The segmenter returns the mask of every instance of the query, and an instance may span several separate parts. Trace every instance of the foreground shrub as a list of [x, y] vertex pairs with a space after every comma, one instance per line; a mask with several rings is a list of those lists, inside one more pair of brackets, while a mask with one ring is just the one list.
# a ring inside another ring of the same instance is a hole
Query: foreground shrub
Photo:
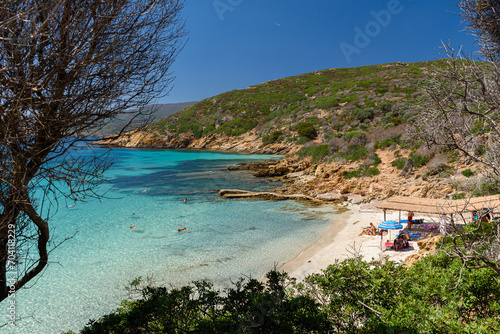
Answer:
[[294, 333], [496, 333], [500, 331], [500, 286], [499, 277], [492, 268], [472, 269], [464, 268], [461, 261], [450, 257], [443, 252], [436, 255], [429, 255], [408, 269], [392, 262], [366, 262], [358, 258], [337, 261], [319, 273], [308, 276], [303, 282], [297, 283], [286, 274], [275, 271], [268, 272], [266, 283], [251, 279], [241, 279], [223, 292], [214, 290], [212, 284], [205, 282], [196, 282], [191, 285], [176, 289], [169, 289], [161, 287], [145, 287], [142, 299], [124, 301], [118, 310], [88, 324], [80, 333]]
[[168, 289], [164, 287], [146, 287], [143, 291], [143, 298], [133, 301], [124, 301], [118, 310], [96, 321], [92, 321], [80, 332], [85, 334], [96, 333], [233, 333], [324, 333], [332, 330], [330, 323], [315, 299], [304, 295], [290, 296], [287, 292], [287, 285], [291, 283], [287, 274], [272, 271], [267, 274], [267, 280], [265, 284], [253, 279], [241, 279], [223, 293], [215, 290], [210, 282], [195, 282], [191, 285], [176, 289]]

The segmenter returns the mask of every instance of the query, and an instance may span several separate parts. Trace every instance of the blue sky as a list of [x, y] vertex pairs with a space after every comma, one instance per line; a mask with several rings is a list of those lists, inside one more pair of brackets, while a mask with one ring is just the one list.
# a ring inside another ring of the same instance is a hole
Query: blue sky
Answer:
[[200, 100], [234, 89], [243, 88], [270, 80], [323, 69], [360, 66], [398, 61], [415, 62], [441, 58], [439, 51], [442, 41], [451, 41], [452, 45], [471, 52], [474, 46], [474, 38], [464, 31], [465, 27], [458, 14], [458, 8], [452, 5], [456, 0], [254, 0], [186, 0], [184, 14], [189, 32], [189, 40], [172, 67], [175, 77], [174, 86], [168, 97], [160, 99], [159, 103], [170, 103]]

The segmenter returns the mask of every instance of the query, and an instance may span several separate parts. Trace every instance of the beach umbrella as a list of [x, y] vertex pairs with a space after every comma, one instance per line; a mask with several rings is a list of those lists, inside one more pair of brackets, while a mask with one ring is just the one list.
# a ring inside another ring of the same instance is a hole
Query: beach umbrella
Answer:
[[[379, 229], [394, 230], [398, 230], [403, 228], [403, 227], [399, 222], [391, 220], [389, 220], [381, 223], [378, 227]], [[381, 248], [383, 243], [383, 237], [381, 233]], [[390, 233], [389, 241], [390, 240], [392, 240], [392, 237]]]
[[380, 224], [379, 224], [378, 228], [386, 229], [389, 230], [393, 230], [402, 229], [403, 227], [399, 222], [391, 220], [387, 220], [389, 221], [385, 221]]

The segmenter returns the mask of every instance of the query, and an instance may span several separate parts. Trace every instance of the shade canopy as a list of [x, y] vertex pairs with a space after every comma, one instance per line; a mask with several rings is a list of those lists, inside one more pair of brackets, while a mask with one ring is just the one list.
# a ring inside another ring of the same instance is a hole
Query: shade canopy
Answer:
[[410, 211], [422, 213], [439, 214], [451, 214], [476, 211], [483, 209], [488, 209], [492, 211], [497, 211], [496, 208], [500, 208], [500, 195], [494, 195], [492, 196], [480, 197], [458, 200], [437, 199], [412, 197], [396, 196], [392, 197], [377, 205], [378, 208], [387, 210]]

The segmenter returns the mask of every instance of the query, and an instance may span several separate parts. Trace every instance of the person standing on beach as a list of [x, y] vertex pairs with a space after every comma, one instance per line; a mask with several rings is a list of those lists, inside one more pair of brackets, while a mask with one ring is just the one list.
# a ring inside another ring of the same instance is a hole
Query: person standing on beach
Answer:
[[408, 216], [407, 224], [408, 228], [408, 230], [411, 230], [411, 225], [413, 221], [413, 217], [414, 215], [413, 211], [409, 211]]

